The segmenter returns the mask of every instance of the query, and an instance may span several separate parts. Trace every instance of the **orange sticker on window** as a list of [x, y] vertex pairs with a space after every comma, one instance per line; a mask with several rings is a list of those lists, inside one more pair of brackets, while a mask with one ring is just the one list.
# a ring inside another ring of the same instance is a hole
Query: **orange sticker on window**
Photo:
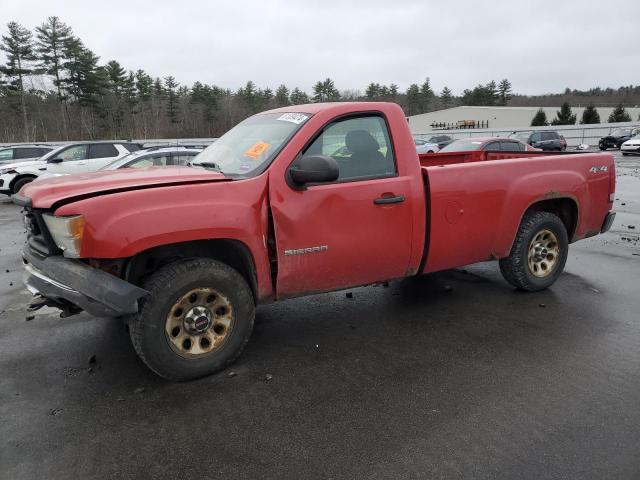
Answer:
[[254, 144], [248, 149], [244, 152], [244, 156], [246, 156], [256, 160], [268, 150], [271, 144], [259, 141]]

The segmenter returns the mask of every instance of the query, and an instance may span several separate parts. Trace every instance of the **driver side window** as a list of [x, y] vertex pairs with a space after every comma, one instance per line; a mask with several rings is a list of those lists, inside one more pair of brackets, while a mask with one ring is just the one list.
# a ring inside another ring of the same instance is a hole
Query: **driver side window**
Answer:
[[75, 161], [82, 160], [86, 159], [87, 145], [77, 145], [68, 148], [57, 155], [57, 157], [62, 159], [64, 161]]
[[305, 151], [302, 155], [324, 155], [333, 157], [339, 165], [339, 176], [338, 181], [388, 177], [396, 175], [396, 170], [394, 158], [386, 123], [381, 116], [362, 116], [337, 121], [327, 126], [324, 130]]

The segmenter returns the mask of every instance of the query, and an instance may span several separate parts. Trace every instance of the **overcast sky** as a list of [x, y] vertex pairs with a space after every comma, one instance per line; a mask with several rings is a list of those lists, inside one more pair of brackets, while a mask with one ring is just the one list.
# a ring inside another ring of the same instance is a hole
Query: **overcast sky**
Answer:
[[7, 21], [14, 20], [32, 29], [48, 16], [57, 15], [105, 62], [115, 58], [127, 69], [143, 69], [153, 76], [173, 75], [180, 83], [191, 85], [195, 80], [236, 90], [250, 79], [261, 87], [298, 86], [309, 92], [316, 81], [331, 76], [339, 90], [354, 89], [364, 91], [368, 82], [397, 83], [403, 91], [410, 83], [421, 83], [428, 75], [437, 93], [447, 84], [456, 94], [479, 83], [509, 78], [515, 92], [527, 94], [559, 92], [566, 88], [614, 87], [640, 83], [639, 0], [612, 1], [450, 0], [446, 1], [410, 0], [315, 0], [155, 1], [118, 0], [95, 1], [3, 0], [0, 19], [4, 35]]

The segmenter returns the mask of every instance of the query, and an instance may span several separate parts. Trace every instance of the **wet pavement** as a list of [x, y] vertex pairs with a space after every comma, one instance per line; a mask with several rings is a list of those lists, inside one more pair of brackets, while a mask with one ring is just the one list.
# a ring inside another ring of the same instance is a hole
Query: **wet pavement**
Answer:
[[151, 374], [136, 357], [121, 323], [82, 315], [60, 320], [53, 310], [38, 311], [32, 321], [25, 321], [29, 294], [22, 288], [19, 252], [24, 241], [18, 207], [4, 201], [0, 207], [0, 479], [62, 478], [518, 478], [633, 479], [640, 475], [640, 157], [619, 158], [616, 223], [610, 233], [572, 245], [565, 275], [548, 291], [531, 294], [517, 292], [507, 285], [493, 262], [382, 286], [354, 289], [352, 299], [340, 292], [259, 307], [253, 336], [240, 360], [225, 372], [190, 383], [168, 383]]

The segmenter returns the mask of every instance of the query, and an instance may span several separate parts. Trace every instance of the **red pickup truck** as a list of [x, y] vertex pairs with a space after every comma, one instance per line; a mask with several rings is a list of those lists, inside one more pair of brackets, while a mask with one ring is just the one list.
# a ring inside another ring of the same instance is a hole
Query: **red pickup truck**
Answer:
[[433, 154], [419, 158], [402, 108], [390, 103], [336, 103], [293, 106], [261, 113], [246, 119], [209, 147], [188, 167], [158, 167], [80, 174], [27, 184], [13, 200], [23, 206], [28, 239], [23, 255], [28, 289], [36, 295], [30, 309], [45, 305], [60, 307], [63, 317], [84, 310], [96, 316], [126, 317], [135, 351], [154, 372], [168, 379], [183, 380], [209, 374], [230, 364], [240, 353], [252, 332], [255, 305], [282, 299], [386, 281], [496, 259], [506, 280], [519, 289], [534, 291], [548, 287], [561, 275], [571, 242], [606, 231], [612, 223], [615, 176], [613, 157], [609, 154], [571, 154], [547, 156], [533, 152], [491, 153], [480, 159]]

